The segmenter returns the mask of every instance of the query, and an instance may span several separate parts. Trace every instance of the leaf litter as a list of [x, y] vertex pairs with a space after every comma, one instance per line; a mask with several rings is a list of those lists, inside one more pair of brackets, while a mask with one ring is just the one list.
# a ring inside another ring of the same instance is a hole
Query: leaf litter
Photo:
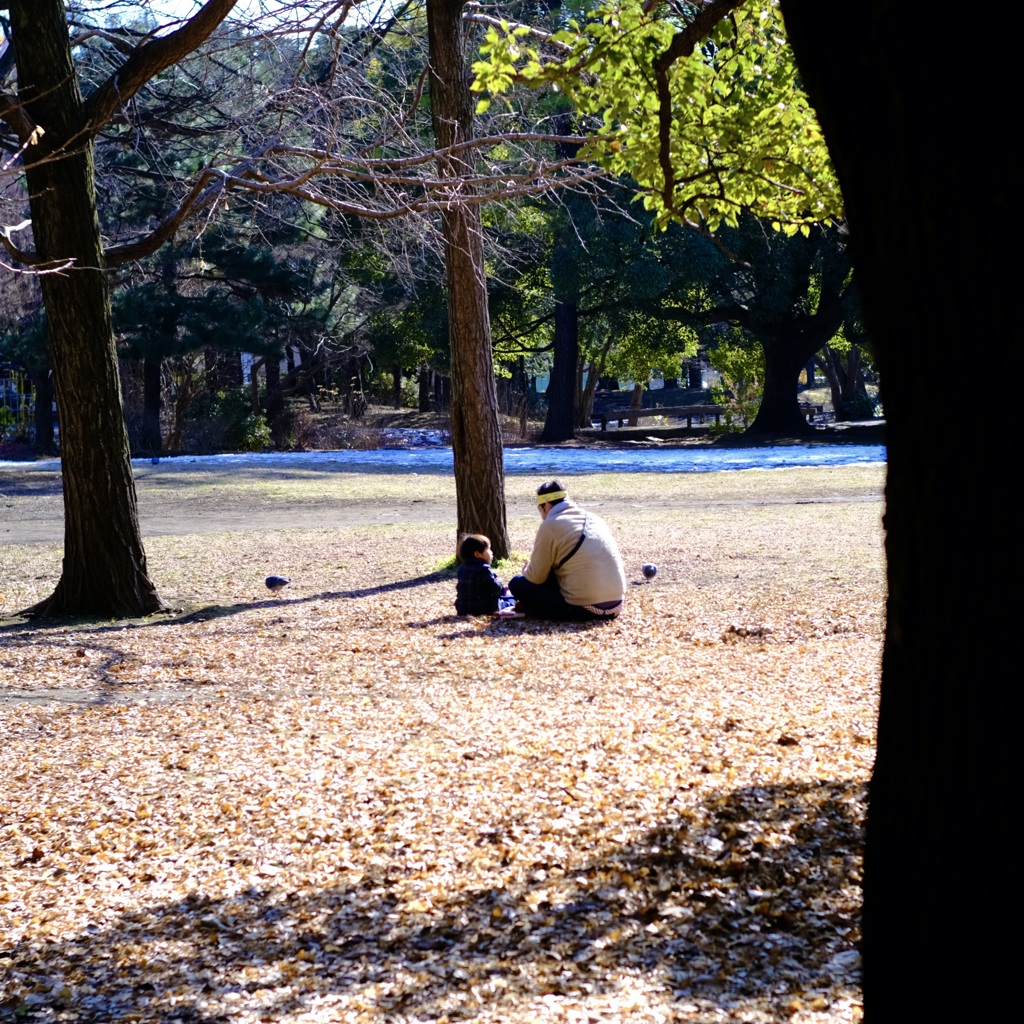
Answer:
[[[571, 625], [456, 618], [453, 578], [433, 571], [452, 539], [423, 526], [153, 538], [146, 546], [163, 595], [182, 607], [175, 615], [128, 623], [22, 625], [0, 633], [0, 1021], [351, 1022], [859, 1022], [859, 915], [865, 787], [872, 763], [884, 593], [879, 502], [651, 512], [606, 508], [632, 577], [626, 612], [613, 624]], [[38, 573], [59, 563], [59, 550], [14, 546], [4, 602], [46, 592]], [[260, 591], [265, 573], [286, 570], [295, 582], [277, 598]], [[514, 520], [512, 541], [527, 550], [535, 523]], [[658, 579], [641, 583], [640, 562], [657, 561]]]

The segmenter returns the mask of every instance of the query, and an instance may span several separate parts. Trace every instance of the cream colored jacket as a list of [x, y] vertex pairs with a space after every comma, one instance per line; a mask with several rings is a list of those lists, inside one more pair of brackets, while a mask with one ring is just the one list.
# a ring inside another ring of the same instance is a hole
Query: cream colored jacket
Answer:
[[616, 543], [606, 523], [599, 517], [584, 510], [567, 499], [553, 506], [537, 532], [532, 553], [524, 575], [532, 583], [541, 584], [546, 581], [553, 567], [564, 559], [574, 547], [586, 520], [586, 538], [574, 555], [560, 568], [555, 570], [562, 595], [569, 604], [580, 606], [624, 599], [626, 584], [623, 563]]

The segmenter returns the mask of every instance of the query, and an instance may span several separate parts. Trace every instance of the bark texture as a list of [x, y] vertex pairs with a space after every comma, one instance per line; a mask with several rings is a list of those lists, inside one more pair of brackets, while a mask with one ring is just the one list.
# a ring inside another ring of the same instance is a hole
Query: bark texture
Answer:
[[118, 364], [111, 328], [109, 296], [95, 203], [93, 158], [71, 53], [62, 0], [23, 0], [9, 4], [18, 66], [19, 97], [29, 118], [45, 132], [25, 158], [36, 255], [68, 270], [41, 275], [60, 423], [65, 523], [63, 572], [54, 594], [35, 608], [38, 615], [89, 614], [128, 616], [148, 614], [163, 607], [149, 577], [139, 528], [136, 495], [122, 410]]
[[984, 338], [987, 352], [1013, 338], [1011, 293], [992, 288], [1001, 275], [1012, 175], [987, 174], [980, 207], [964, 232], [949, 223], [965, 182], [965, 165], [981, 140], [996, 151], [1009, 138], [1011, 90], [1001, 42], [986, 64], [1000, 69], [977, 95], [953, 64], [936, 58], [949, 43], [948, 25], [896, 0], [867, 4], [783, 0], [783, 9], [803, 80], [817, 110], [843, 187], [866, 325], [872, 334], [885, 397], [888, 468], [885, 512], [888, 596], [877, 758], [872, 782], [867, 839], [863, 946], [866, 1024], [982, 1017], [964, 1002], [970, 978], [999, 977], [1001, 902], [974, 888], [990, 873], [992, 853], [1006, 848], [1011, 716], [1002, 712], [1001, 683], [1017, 658], [1012, 629], [1004, 629], [1006, 596], [986, 552], [1015, 550], [1007, 468], [998, 464], [1000, 438], [1012, 436], [1008, 403], [990, 410], [987, 445], [965, 429], [937, 435], [930, 413], [965, 345]]
[[[510, 549], [505, 508], [503, 455], [496, 394], [483, 247], [483, 231], [478, 207], [459, 203], [457, 195], [443, 215], [451, 356], [451, 426], [459, 535], [472, 532], [488, 535], [496, 558], [507, 558]], [[436, 147], [443, 149], [472, 138], [473, 99], [470, 89], [462, 15], [465, 0], [428, 0], [427, 11], [430, 64], [430, 99]], [[469, 168], [464, 157], [450, 154], [439, 158], [439, 171], [443, 178], [458, 180]]]
[[0, 91], [0, 115], [26, 147], [25, 162], [35, 247], [34, 261], [44, 269], [64, 268], [41, 276], [60, 426], [65, 519], [65, 544], [62, 576], [53, 595], [34, 609], [35, 614], [129, 616], [147, 614], [163, 607], [150, 580], [140, 534], [111, 319], [105, 260], [98, 226], [91, 141], [94, 135], [148, 80], [199, 46], [231, 10], [237, 0], [209, 0], [175, 32], [150, 38], [129, 53], [124, 63], [82, 103], [72, 55], [65, 4], [60, 0], [11, 0], [8, 7], [17, 68], [18, 102]]

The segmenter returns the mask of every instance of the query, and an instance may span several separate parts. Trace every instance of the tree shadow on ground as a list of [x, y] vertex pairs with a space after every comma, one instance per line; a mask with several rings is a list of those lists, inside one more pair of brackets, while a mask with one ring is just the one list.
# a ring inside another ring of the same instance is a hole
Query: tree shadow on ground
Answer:
[[277, 597], [256, 601], [204, 605], [184, 611], [176, 610], [158, 613], [143, 619], [110, 621], [109, 615], [92, 619], [83, 617], [67, 618], [24, 618], [24, 612], [9, 617], [16, 620], [0, 624], [0, 635], [13, 634], [60, 632], [72, 627], [88, 628], [91, 633], [120, 632], [127, 628], [147, 628], [177, 626], [227, 617], [259, 609], [282, 608], [326, 601], [358, 599], [453, 580], [455, 575], [442, 570], [399, 581], [343, 591], [328, 591], [300, 597]]
[[61, 474], [59, 470], [53, 471], [34, 471], [30, 473], [5, 473], [3, 477], [3, 494], [8, 497], [23, 497], [36, 498], [48, 496], [57, 496], [63, 494], [63, 487]]
[[[9, 996], [0, 1005], [0, 1020], [71, 1019], [83, 1024], [160, 1020], [212, 1024], [246, 1011], [266, 1021], [305, 1011], [342, 1012], [352, 1000], [366, 1012], [422, 1020], [470, 1020], [494, 1012], [529, 1019], [530, 1006], [555, 998], [590, 1005], [611, 1019], [624, 987], [638, 984], [642, 999], [689, 1005], [688, 1013], [754, 1012], [788, 1020], [795, 995], [815, 989], [849, 995], [856, 994], [861, 828], [865, 787], [842, 780], [718, 791], [698, 803], [679, 793], [676, 814], [628, 843], [606, 828], [596, 810], [571, 826], [584, 857], [521, 863], [519, 842], [530, 825], [496, 816], [475, 829], [481, 858], [518, 867], [513, 883], [445, 892], [441, 878], [429, 897], [410, 907], [406, 883], [424, 873], [408, 843], [385, 828], [352, 883], [305, 891], [270, 885], [216, 901], [194, 892], [173, 903], [157, 902], [99, 922], [62, 942], [28, 942], [0, 951], [0, 980]], [[139, 888], [154, 881], [143, 855], [121, 865]], [[30, 857], [14, 868], [39, 875], [47, 861]]]

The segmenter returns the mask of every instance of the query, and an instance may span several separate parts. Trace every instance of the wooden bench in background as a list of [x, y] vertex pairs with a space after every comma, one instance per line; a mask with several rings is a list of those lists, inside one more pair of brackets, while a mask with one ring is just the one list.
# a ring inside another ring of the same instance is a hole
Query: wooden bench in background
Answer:
[[725, 410], [721, 405], [710, 404], [674, 407], [661, 407], [612, 410], [599, 415], [601, 431], [607, 431], [608, 421], [617, 420], [619, 426], [623, 426], [623, 422], [633, 418], [639, 419], [664, 416], [681, 418], [685, 416], [687, 428], [692, 427], [692, 420], [696, 417], [703, 422], [710, 416], [714, 416], [716, 424], [720, 422], [720, 418]]
[[[704, 423], [709, 416], [713, 416], [716, 424], [720, 423], [720, 418], [726, 407], [714, 404], [674, 407], [655, 407], [635, 409], [614, 409], [598, 415], [601, 432], [607, 431], [609, 421], [617, 421], [620, 428], [631, 418], [639, 419], [663, 416], [680, 418], [685, 417], [687, 429], [691, 428], [693, 419], [697, 418]], [[813, 422], [815, 416], [823, 416], [823, 405], [801, 402], [799, 407], [809, 422]]]

